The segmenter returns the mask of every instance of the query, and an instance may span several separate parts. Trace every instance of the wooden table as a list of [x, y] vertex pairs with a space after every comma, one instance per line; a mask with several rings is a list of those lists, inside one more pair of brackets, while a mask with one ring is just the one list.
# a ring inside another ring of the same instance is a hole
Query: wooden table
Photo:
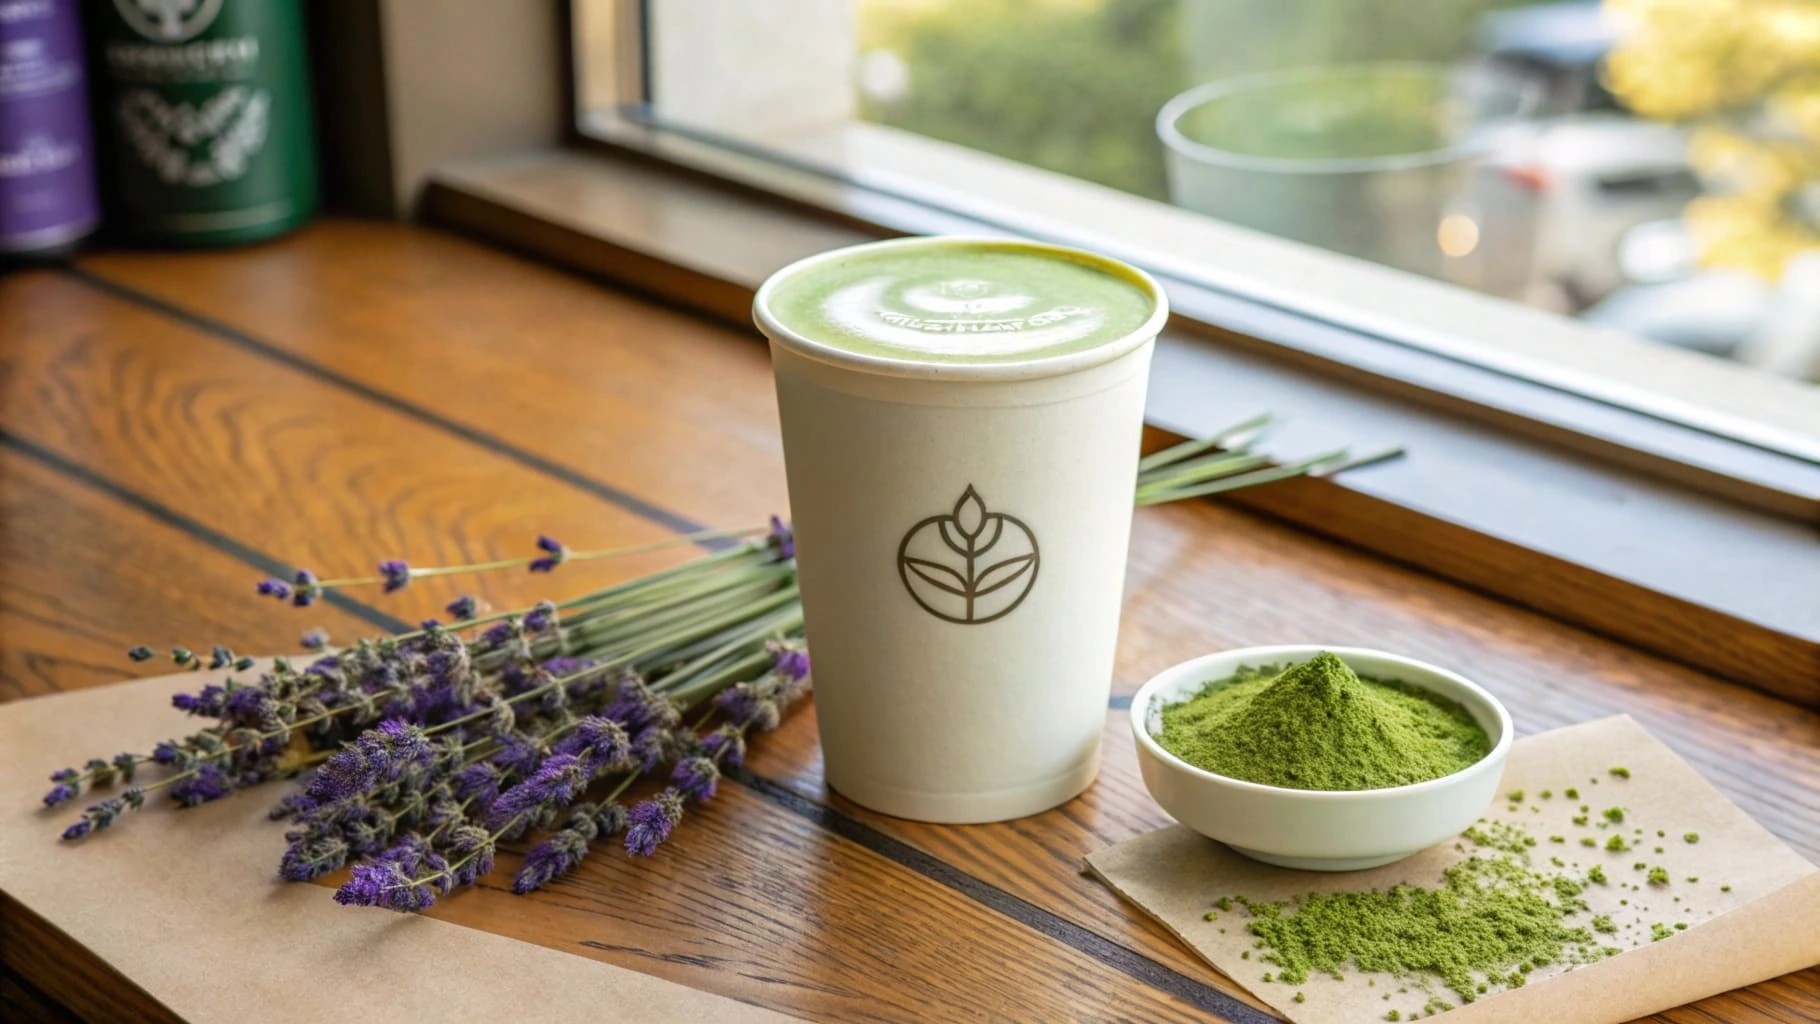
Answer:
[[[129, 644], [224, 643], [243, 651], [290, 650], [309, 625], [345, 639], [430, 615], [463, 587], [504, 608], [666, 565], [676, 553], [565, 568], [553, 579], [506, 573], [462, 584], [421, 582], [391, 599], [366, 590], [301, 613], [251, 596], [252, 580], [290, 564], [350, 574], [392, 555], [427, 565], [524, 554], [539, 531], [594, 548], [658, 539], [697, 525], [744, 526], [785, 508], [785, 493], [767, 356], [754, 338], [434, 232], [379, 223], [325, 222], [281, 243], [233, 253], [90, 255], [72, 269], [12, 273], [0, 287], [0, 700], [108, 684], [132, 672], [121, 655]], [[963, 829], [894, 821], [856, 808], [823, 786], [811, 708], [756, 745], [746, 780], [728, 787], [652, 862], [593, 856], [580, 873], [530, 898], [491, 885], [445, 902], [435, 915], [820, 1020], [1262, 1020], [1254, 1002], [1079, 869], [1083, 854], [1164, 823], [1137, 778], [1124, 712], [1114, 700], [1104, 776], [1087, 795], [1042, 817]], [[1632, 713], [1768, 827], [1811, 858], [1820, 857], [1820, 715], [1215, 503], [1192, 503], [1138, 513], [1115, 692], [1125, 696], [1158, 668], [1211, 648], [1298, 641], [1381, 646], [1459, 668], [1497, 692], [1526, 733], [1617, 712]], [[1662, 1015], [1665, 1022], [1820, 1020], [1820, 970], [1808, 970]], [[72, 962], [0, 975], [0, 1018], [65, 1020], [59, 1003], [132, 997], [86, 981], [101, 965]]]

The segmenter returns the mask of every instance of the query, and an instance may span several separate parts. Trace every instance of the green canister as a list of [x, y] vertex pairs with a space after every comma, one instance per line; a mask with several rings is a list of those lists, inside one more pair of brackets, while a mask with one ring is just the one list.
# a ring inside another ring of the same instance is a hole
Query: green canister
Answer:
[[88, 0], [86, 11], [109, 224], [123, 236], [144, 242], [204, 246], [253, 242], [289, 231], [310, 218], [317, 204], [317, 183], [301, 0]]

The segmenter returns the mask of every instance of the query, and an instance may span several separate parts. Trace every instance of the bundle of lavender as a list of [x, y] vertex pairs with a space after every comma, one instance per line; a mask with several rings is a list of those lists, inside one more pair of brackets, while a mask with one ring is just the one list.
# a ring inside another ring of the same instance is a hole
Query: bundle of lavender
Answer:
[[[336, 897], [342, 903], [414, 911], [492, 871], [497, 844], [540, 830], [513, 882], [516, 892], [531, 892], [579, 864], [594, 842], [619, 837], [629, 853], [648, 856], [671, 835], [688, 804], [712, 798], [722, 769], [742, 763], [748, 734], [776, 727], [784, 710], [808, 690], [790, 531], [778, 523], [766, 537], [575, 599], [480, 617], [468, 596], [450, 604], [458, 622], [357, 643], [299, 668], [281, 658], [253, 677], [253, 662], [218, 646], [205, 666], [247, 673], [172, 699], [177, 709], [215, 722], [187, 737], [55, 773], [45, 804], [63, 803], [83, 790], [123, 782], [127, 788], [88, 807], [63, 835], [73, 841], [107, 827], [161, 789], [183, 807], [205, 803], [268, 780], [305, 772], [302, 788], [280, 800], [272, 815], [292, 822], [279, 874], [303, 882], [355, 865]], [[258, 592], [307, 607], [329, 588], [375, 582], [397, 591], [415, 577], [453, 572], [385, 562], [377, 578], [322, 581], [304, 569], [292, 581], [262, 580]], [[546, 572], [570, 558], [601, 557], [649, 548], [574, 553], [545, 538], [543, 557], [507, 562]], [[620, 800], [637, 780], [667, 771], [667, 786], [628, 809]], [[204, 667], [203, 659], [180, 647], [170, 654], [179, 667]], [[167, 772], [155, 782], [134, 784], [147, 762]], [[154, 652], [136, 647], [130, 656], [143, 661]]]
[[[749, 734], [773, 729], [810, 687], [791, 532], [774, 516], [769, 527], [699, 533], [630, 548], [581, 552], [540, 537], [536, 556], [461, 566], [414, 568], [400, 560], [382, 561], [374, 576], [324, 580], [307, 570], [257, 583], [258, 594], [307, 608], [329, 590], [374, 584], [394, 593], [419, 578], [515, 568], [548, 574], [567, 562], [620, 556], [690, 543], [739, 541], [730, 548], [574, 599], [482, 616], [474, 598], [463, 596], [446, 607], [453, 622], [358, 642], [299, 667], [280, 657], [255, 674], [256, 662], [217, 645], [206, 660], [181, 646], [168, 653], [179, 668], [231, 669], [240, 674], [172, 699], [176, 709], [214, 722], [189, 736], [56, 772], [43, 803], [55, 806], [120, 782], [125, 788], [88, 806], [62, 837], [74, 841], [106, 828], [161, 789], [180, 807], [202, 804], [274, 779], [300, 776], [301, 786], [278, 802], [271, 816], [292, 823], [278, 874], [303, 882], [354, 866], [335, 898], [341, 903], [416, 912], [492, 871], [498, 844], [538, 833], [513, 881], [514, 892], [532, 892], [579, 865], [595, 842], [617, 839], [631, 855], [649, 856], [670, 837], [688, 805], [712, 798], [723, 769], [741, 765]], [[1343, 450], [1279, 466], [1250, 449], [1267, 417], [1149, 456], [1141, 463], [1136, 499], [1144, 506], [1341, 469], [1397, 454], [1393, 449], [1355, 458]], [[634, 783], [662, 778], [661, 789], [627, 809], [623, 800]], [[135, 782], [149, 764], [165, 772], [156, 782]], [[304, 646], [326, 647], [328, 637], [312, 629]], [[143, 645], [127, 652], [137, 662], [158, 656]]]

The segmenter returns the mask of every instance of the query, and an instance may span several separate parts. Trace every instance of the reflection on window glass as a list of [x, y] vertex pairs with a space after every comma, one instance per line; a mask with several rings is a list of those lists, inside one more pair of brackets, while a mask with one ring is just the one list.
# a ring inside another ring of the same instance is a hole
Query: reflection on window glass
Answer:
[[1671, 345], [1721, 355], [1795, 378], [1820, 379], [1820, 3], [1804, 0], [1103, 0], [858, 0], [861, 50], [856, 70], [863, 118], [1179, 205], [1239, 225], [1510, 298]]

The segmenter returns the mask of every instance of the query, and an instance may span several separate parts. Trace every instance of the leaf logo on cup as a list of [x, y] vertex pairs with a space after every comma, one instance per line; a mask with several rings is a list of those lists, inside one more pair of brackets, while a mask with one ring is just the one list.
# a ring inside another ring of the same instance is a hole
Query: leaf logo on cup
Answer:
[[1031, 591], [1040, 566], [1037, 540], [1027, 525], [1011, 515], [991, 511], [970, 484], [948, 514], [928, 517], [911, 528], [900, 545], [897, 562], [900, 576], [913, 599], [924, 609], [942, 620], [964, 624], [983, 624], [1002, 618], [1016, 608]]

